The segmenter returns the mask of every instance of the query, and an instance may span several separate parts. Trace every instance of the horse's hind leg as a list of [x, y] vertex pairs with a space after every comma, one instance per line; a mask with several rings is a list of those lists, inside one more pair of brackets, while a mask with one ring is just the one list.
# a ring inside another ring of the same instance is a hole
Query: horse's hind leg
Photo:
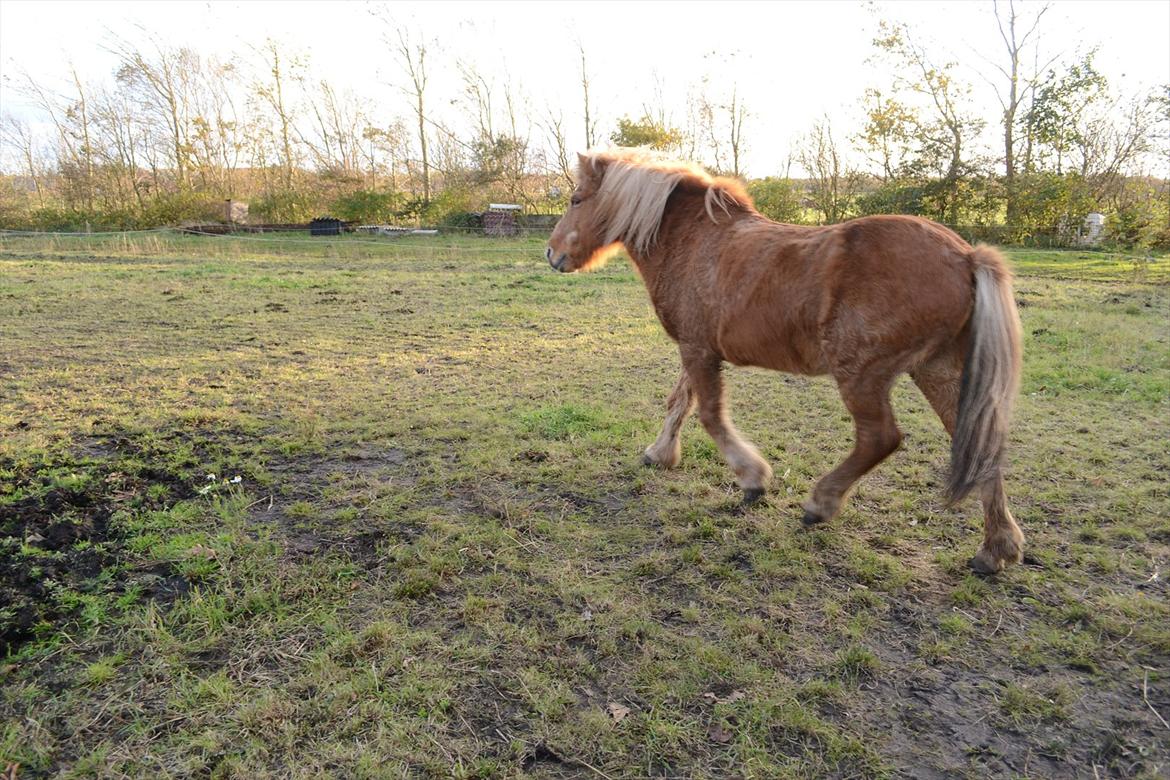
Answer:
[[837, 515], [847, 493], [857, 480], [898, 448], [902, 437], [895, 420], [889, 398], [893, 377], [877, 377], [862, 371], [857, 378], [840, 382], [840, 390], [844, 403], [854, 418], [855, 428], [855, 444], [851, 454], [835, 468], [818, 481], [809, 500], [804, 505], [803, 523], [811, 525], [829, 520]]
[[642, 460], [645, 465], [653, 465], [671, 469], [677, 465], [681, 457], [681, 445], [679, 436], [682, 426], [695, 408], [696, 401], [687, 372], [684, 367], [676, 385], [667, 402], [667, 413], [662, 430], [654, 443], [644, 451]]
[[697, 395], [700, 421], [715, 443], [736, 476], [738, 484], [744, 491], [744, 503], [753, 503], [763, 496], [766, 485], [772, 477], [772, 470], [753, 445], [741, 438], [728, 417], [724, 402], [724, 391], [721, 373], [722, 361], [718, 356], [703, 351], [693, 354], [683, 353], [684, 370], [689, 376], [692, 392]]
[[981, 548], [969, 563], [972, 569], [979, 574], [989, 575], [999, 572], [1007, 565], [1021, 562], [1024, 536], [1007, 506], [1007, 501], [1002, 476], [998, 475], [981, 486], [980, 496], [984, 510], [984, 541]]
[[[998, 475], [981, 486], [980, 497], [984, 511], [984, 541], [980, 550], [970, 561], [971, 568], [982, 574], [993, 574], [1003, 569], [1005, 565], [1021, 561], [1024, 536], [1008, 508], [1002, 476]], [[957, 348], [942, 353], [910, 374], [940, 418], [949, 434], [953, 434], [958, 408], [963, 362], [962, 354]]]

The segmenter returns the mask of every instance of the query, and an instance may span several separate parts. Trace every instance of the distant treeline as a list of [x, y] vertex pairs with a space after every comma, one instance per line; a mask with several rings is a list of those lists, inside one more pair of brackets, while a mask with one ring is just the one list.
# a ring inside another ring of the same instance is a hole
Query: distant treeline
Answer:
[[[226, 220], [228, 199], [248, 203], [249, 221], [290, 223], [325, 214], [355, 222], [442, 225], [471, 224], [470, 214], [497, 200], [521, 204], [527, 213], [557, 213], [572, 191], [575, 159], [563, 114], [533, 109], [516, 80], [498, 80], [467, 61], [438, 55], [436, 45], [387, 19], [384, 31], [400, 69], [400, 102], [390, 107], [314, 76], [306, 58], [269, 39], [245, 62], [223, 63], [186, 48], [118, 44], [119, 67], [106, 79], [91, 83], [74, 72], [67, 90], [52, 89], [26, 74], [15, 85], [49, 121], [33, 123], [5, 114], [0, 130], [0, 227], [53, 230], [123, 229]], [[761, 212], [782, 222], [829, 223], [876, 212], [917, 214], [985, 233], [1001, 243], [1049, 237], [1053, 243], [1075, 240], [1090, 211], [1106, 214], [1105, 239], [1126, 246], [1170, 247], [1170, 185], [1165, 178], [1170, 146], [1170, 86], [1148, 95], [1123, 96], [1096, 70], [1091, 50], [1053, 59], [1038, 69], [1034, 46], [1044, 13], [1024, 19], [995, 7], [992, 22], [1004, 33], [1005, 49], [987, 58], [1000, 103], [976, 106], [958, 65], [937, 59], [904, 23], [881, 22], [873, 57], [887, 60], [901, 76], [857, 96], [866, 121], [859, 131], [845, 135], [828, 115], [816, 121], [790, 151], [785, 169], [748, 178], [741, 162], [752, 137], [766, 138], [733, 80], [716, 90], [707, 80], [693, 89], [681, 121], [664, 106], [645, 105], [606, 128], [599, 125], [586, 48], [580, 45], [579, 70], [565, 81], [580, 85], [580, 112], [571, 119], [585, 145], [649, 146], [702, 162], [716, 172], [744, 178]], [[458, 69], [459, 94], [433, 94], [433, 68]], [[978, 142], [992, 129], [1002, 142], [992, 154]], [[457, 106], [460, 118], [446, 121], [431, 105]]]

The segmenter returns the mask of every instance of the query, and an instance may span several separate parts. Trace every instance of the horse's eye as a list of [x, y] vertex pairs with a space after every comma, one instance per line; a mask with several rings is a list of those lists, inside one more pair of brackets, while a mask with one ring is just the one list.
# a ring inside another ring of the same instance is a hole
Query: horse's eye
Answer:
[[575, 206], [580, 204], [581, 200], [580, 196], [576, 195], [573, 195], [570, 200], [570, 204]]

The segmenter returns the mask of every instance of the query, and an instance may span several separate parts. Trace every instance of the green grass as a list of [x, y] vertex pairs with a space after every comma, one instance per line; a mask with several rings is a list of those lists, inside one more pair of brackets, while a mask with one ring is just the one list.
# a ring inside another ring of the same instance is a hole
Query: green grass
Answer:
[[0, 238], [0, 627], [16, 644], [0, 665], [0, 768], [19, 762], [21, 776], [680, 777], [1092, 776], [1162, 776], [1170, 767], [1165, 730], [1150, 708], [1170, 718], [1169, 493], [1170, 301], [1164, 257], [1145, 265], [1101, 252], [1013, 252], [1026, 341], [1025, 377], [1013, 431], [1009, 495], [1028, 542], [1026, 563], [991, 581], [966, 572], [981, 533], [974, 502], [948, 510], [938, 494], [949, 448], [937, 419], [909, 381], [895, 388], [904, 448], [863, 481], [840, 518], [826, 528], [802, 530], [799, 506], [814, 480], [848, 451], [851, 424], [830, 382], [747, 370], [727, 371], [732, 417], [776, 468], [768, 501], [745, 512], [729, 471], [696, 422], [684, 429], [682, 467], [669, 473], [641, 468], [637, 458], [656, 434], [678, 362], [627, 262], [571, 278], [547, 271], [540, 238], [496, 242], [473, 237], [313, 240], [306, 237], [203, 238], [161, 233], [114, 237]]
[[1010, 253], [1017, 272], [1024, 275], [1037, 275], [1077, 281], [1109, 281], [1122, 280], [1140, 283], [1164, 283], [1170, 281], [1170, 258], [1163, 253], [1154, 253], [1137, 249], [1117, 251], [1103, 250], [1052, 250], [1018, 249]]

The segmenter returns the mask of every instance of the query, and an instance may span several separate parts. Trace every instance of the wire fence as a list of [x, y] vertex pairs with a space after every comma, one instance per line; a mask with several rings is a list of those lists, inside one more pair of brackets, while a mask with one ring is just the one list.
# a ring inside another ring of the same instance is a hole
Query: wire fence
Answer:
[[[968, 241], [1041, 248], [1094, 248], [1098, 246], [1117, 248], [1119, 242], [1104, 234], [1090, 236], [1081, 230], [1065, 226], [1027, 227], [1000, 225], [945, 225]], [[53, 231], [0, 229], [0, 235], [17, 236], [105, 236], [179, 232], [202, 235], [270, 235], [309, 231], [309, 225], [209, 225], [169, 226], [144, 229], [93, 231]], [[488, 234], [482, 226], [468, 225], [447, 225], [412, 227], [384, 225], [348, 225], [343, 228], [344, 233], [389, 239], [423, 233], [439, 235], [481, 236], [487, 238], [519, 238], [546, 237], [551, 235], [554, 225], [541, 223], [537, 225], [516, 225], [508, 235]]]
[[43, 231], [21, 230], [0, 229], [0, 236], [15, 237], [95, 237], [154, 234], [173, 232], [173, 228], [165, 227], [135, 230], [101, 231]]
[[[80, 244], [90, 242], [90, 249], [107, 248], [142, 253], [166, 248], [159, 241], [169, 241], [177, 250], [185, 237], [195, 239], [205, 246], [204, 238], [216, 243], [250, 245], [279, 253], [280, 246], [311, 246], [327, 251], [361, 247], [377, 248], [379, 254], [438, 253], [515, 254], [528, 251], [526, 247], [507, 245], [509, 241], [531, 241], [535, 248], [536, 240], [550, 235], [551, 229], [525, 228], [513, 237], [486, 236], [481, 228], [451, 227], [424, 229], [401, 229], [387, 233], [352, 231], [336, 236], [307, 236], [308, 228], [293, 230], [274, 230], [258, 233], [206, 231], [198, 227], [160, 227], [148, 229], [109, 231], [41, 231], [0, 229], [0, 247], [32, 243], [37, 240], [50, 242], [52, 249], [82, 248]], [[970, 243], [983, 242], [1032, 249], [1076, 250], [1106, 254], [1117, 260], [1145, 263], [1157, 262], [1158, 258], [1150, 251], [1127, 249], [1102, 241], [1091, 244], [1061, 228], [1028, 231], [1006, 226], [948, 226]]]
[[[255, 235], [210, 233], [193, 229], [182, 229], [174, 232], [183, 235], [205, 236], [217, 239], [266, 243], [270, 245], [277, 243], [322, 246], [333, 242], [338, 245], [347, 246], [362, 245], [393, 249], [397, 247], [414, 251], [419, 250], [446, 251], [464, 249], [478, 253], [488, 252], [516, 254], [516, 249], [507, 247], [443, 245], [435, 246], [419, 242], [426, 237], [406, 234], [401, 236], [388, 236], [381, 239], [361, 238], [349, 236], [339, 237], [321, 236], [310, 238], [294, 238], [275, 234], [270, 238]], [[492, 243], [493, 239], [485, 238], [484, 244]], [[416, 240], [410, 241], [403, 240], [412, 238]]]
[[[276, 255], [286, 252], [335, 256], [382, 257], [435, 256], [466, 254], [537, 257], [543, 255], [542, 244], [535, 242], [526, 246], [499, 239], [479, 236], [471, 238], [461, 234], [428, 236], [406, 234], [380, 237], [349, 234], [338, 236], [308, 236], [306, 231], [287, 231], [258, 234], [214, 233], [192, 228], [158, 228], [147, 230], [82, 232], [0, 230], [0, 249], [33, 253], [76, 252], [83, 251], [95, 254], [113, 252], [137, 255], [177, 252], [204, 251], [213, 246], [234, 247], [233, 254], [244, 254], [240, 247], [251, 247], [255, 254]], [[305, 253], [303, 247], [318, 251]]]

